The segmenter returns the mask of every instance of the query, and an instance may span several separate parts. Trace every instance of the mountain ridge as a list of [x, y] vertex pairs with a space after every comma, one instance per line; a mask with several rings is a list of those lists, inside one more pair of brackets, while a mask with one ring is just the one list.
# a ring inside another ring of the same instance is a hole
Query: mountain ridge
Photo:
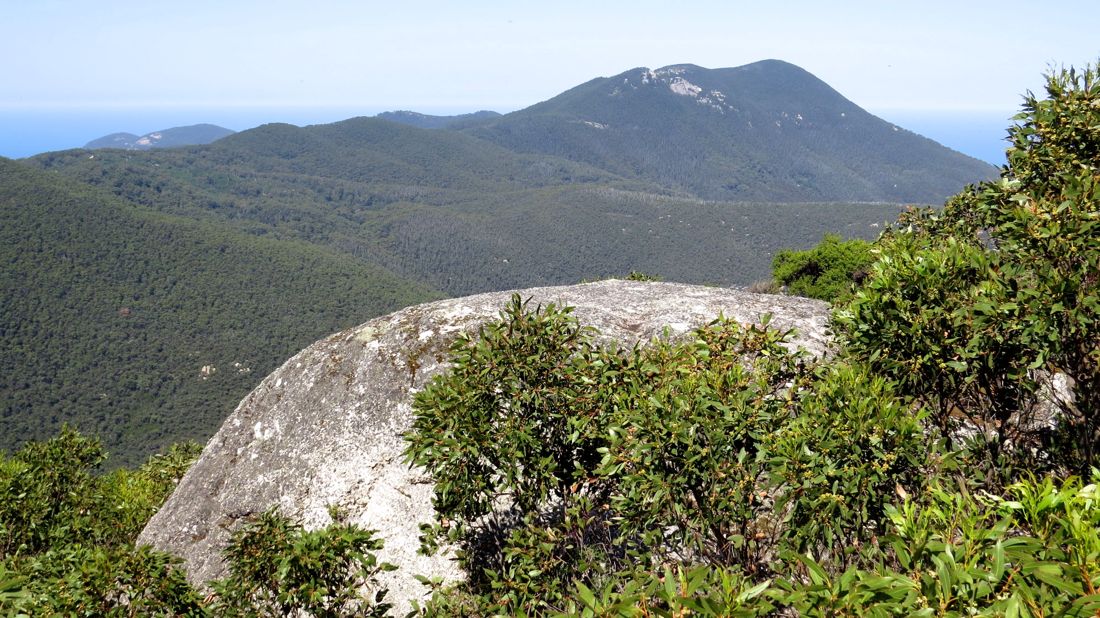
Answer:
[[406, 110], [396, 110], [379, 113], [375, 117], [420, 128], [433, 129], [452, 128], [458, 125], [473, 124], [500, 116], [498, 112], [487, 110], [482, 110], [470, 113], [451, 115], [432, 115]]
[[144, 150], [208, 144], [236, 132], [207, 122], [193, 125], [182, 126], [151, 132], [141, 136], [125, 132], [113, 133], [90, 141], [82, 148], [89, 149], [118, 148], [128, 150]]
[[669, 65], [658, 69], [634, 68], [611, 77], [593, 79], [535, 105], [465, 128], [466, 132], [520, 152], [550, 154], [593, 165], [626, 177], [644, 177], [704, 199], [790, 201], [884, 201], [938, 203], [970, 182], [994, 177], [996, 168], [907, 131], [869, 113], [802, 68], [779, 60], [766, 60], [739, 67], [707, 69], [690, 64]]

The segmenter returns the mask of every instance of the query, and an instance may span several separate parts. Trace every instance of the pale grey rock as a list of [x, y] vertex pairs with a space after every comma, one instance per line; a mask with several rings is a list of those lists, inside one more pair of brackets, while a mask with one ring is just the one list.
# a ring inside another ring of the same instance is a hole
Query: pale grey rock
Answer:
[[[398, 612], [425, 592], [413, 576], [417, 574], [454, 580], [462, 575], [448, 556], [418, 556], [418, 524], [432, 520], [431, 483], [422, 470], [411, 469], [402, 461], [402, 433], [410, 427], [412, 395], [445, 369], [448, 348], [460, 332], [475, 333], [480, 325], [497, 317], [514, 292], [497, 292], [413, 306], [323, 339], [299, 353], [262, 381], [234, 410], [138, 540], [182, 557], [190, 580], [201, 583], [225, 574], [220, 554], [231, 532], [248, 518], [274, 505], [312, 529], [329, 524], [328, 505], [339, 505], [351, 522], [377, 531], [386, 544], [379, 557], [401, 567], [384, 580]], [[605, 341], [645, 342], [666, 332], [679, 336], [722, 315], [743, 323], [759, 323], [764, 314], [772, 314], [772, 327], [799, 331], [792, 343], [820, 356], [829, 348], [827, 303], [801, 298], [756, 294], [730, 289], [663, 283], [610, 280], [573, 286], [525, 289], [517, 292], [535, 304], [572, 305], [580, 323], [596, 327]]]

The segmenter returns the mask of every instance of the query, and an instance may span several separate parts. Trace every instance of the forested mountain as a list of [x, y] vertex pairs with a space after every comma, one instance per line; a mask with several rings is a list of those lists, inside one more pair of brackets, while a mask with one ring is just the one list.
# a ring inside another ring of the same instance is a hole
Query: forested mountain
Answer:
[[899, 206], [889, 204], [854, 206], [846, 204], [786, 205], [708, 202], [668, 194], [661, 187], [638, 180], [628, 180], [590, 166], [544, 155], [520, 155], [458, 132], [418, 129], [378, 119], [358, 118], [339, 123], [300, 128], [289, 125], [268, 125], [236, 134], [208, 147], [136, 153], [103, 151], [90, 159], [84, 151], [52, 153], [29, 159], [30, 163], [112, 191], [115, 195], [153, 209], [202, 220], [215, 220], [250, 234], [308, 241], [382, 267], [453, 295], [542, 284], [571, 283], [585, 278], [641, 270], [687, 282], [745, 285], [769, 273], [771, 253], [788, 246], [807, 247], [829, 230], [867, 238], [877, 232], [870, 224], [894, 219]]
[[932, 202], [993, 170], [874, 118], [795, 66], [768, 62], [714, 72], [686, 65], [592, 81], [547, 102], [507, 116], [441, 117], [359, 118], [306, 128], [274, 123], [231, 135], [208, 145], [145, 150], [77, 150], [49, 153], [0, 166], [3, 258], [0, 388], [0, 449], [52, 434], [66, 419], [103, 438], [111, 449], [131, 462], [176, 439], [205, 439], [247, 391], [278, 362], [322, 335], [392, 309], [438, 296], [566, 283], [639, 271], [686, 283], [745, 285], [769, 275], [772, 256], [783, 248], [807, 248], [832, 231], [847, 237], [874, 238], [881, 223], [895, 218], [905, 200]]
[[421, 128], [431, 129], [452, 128], [466, 124], [470, 124], [498, 117], [502, 114], [492, 111], [484, 110], [471, 113], [447, 116], [430, 115], [404, 110], [379, 113], [376, 117], [387, 120]]
[[83, 148], [89, 149], [116, 148], [130, 150], [146, 150], [154, 148], [167, 148], [191, 145], [199, 145], [208, 144], [234, 133], [232, 130], [210, 124], [199, 124], [187, 126], [177, 127], [153, 132], [140, 136], [124, 132], [114, 133], [88, 142]]
[[969, 183], [996, 176], [994, 168], [871, 115], [801, 68], [775, 59], [738, 67], [711, 70], [688, 64], [655, 69], [637, 68], [609, 78], [596, 78], [549, 100], [466, 129], [471, 134], [521, 152], [551, 154], [587, 163], [629, 178], [641, 178], [705, 199], [785, 201], [877, 201], [939, 203]]
[[326, 334], [396, 308], [440, 296], [429, 288], [397, 277], [378, 266], [355, 261], [314, 245], [242, 234], [226, 226], [158, 213], [125, 202], [102, 190], [0, 158], [0, 260], [4, 265], [0, 280], [0, 449], [12, 449], [27, 439], [51, 437], [65, 421], [100, 436], [121, 461], [131, 463], [168, 444], [185, 439], [205, 440], [255, 382], [300, 348]]

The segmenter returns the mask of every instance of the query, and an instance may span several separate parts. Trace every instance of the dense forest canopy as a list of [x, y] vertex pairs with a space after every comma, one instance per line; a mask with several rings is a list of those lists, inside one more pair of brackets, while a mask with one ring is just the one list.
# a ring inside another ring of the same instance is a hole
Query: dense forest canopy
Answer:
[[263, 377], [299, 349], [330, 332], [406, 305], [440, 297], [441, 293], [374, 265], [348, 260], [331, 250], [298, 241], [279, 241], [244, 233], [209, 222], [151, 211], [118, 199], [108, 192], [0, 159], [0, 258], [6, 266], [0, 279], [0, 448], [13, 450], [28, 439], [46, 439], [67, 422], [101, 438], [114, 452], [113, 464], [136, 464], [175, 441], [207, 439], [237, 402]]

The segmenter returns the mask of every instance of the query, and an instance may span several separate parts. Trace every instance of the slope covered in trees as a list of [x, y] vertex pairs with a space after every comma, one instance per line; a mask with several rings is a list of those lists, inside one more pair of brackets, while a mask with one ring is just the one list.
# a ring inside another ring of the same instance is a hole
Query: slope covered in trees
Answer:
[[379, 267], [345, 259], [330, 251], [300, 242], [256, 237], [209, 223], [156, 213], [119, 200], [104, 191], [0, 159], [0, 259], [5, 265], [0, 281], [0, 448], [11, 449], [26, 439], [49, 437], [66, 421], [101, 437], [122, 461], [133, 462], [170, 443], [185, 439], [205, 439], [252, 386], [293, 352], [325, 334], [406, 305], [439, 296], [429, 288], [404, 280]]
[[873, 116], [806, 71], [782, 61], [768, 60], [744, 66], [711, 70], [684, 64], [655, 69], [637, 68], [612, 77], [594, 79], [542, 103], [469, 127], [466, 132], [522, 152], [544, 153], [584, 162], [629, 178], [640, 178], [705, 199], [782, 201], [857, 201], [939, 203], [968, 183], [995, 177], [994, 168]]
[[[4, 363], [11, 371], [0, 392], [5, 448], [48, 435], [64, 419], [101, 435], [112, 451], [129, 458], [176, 437], [206, 437], [229, 408], [278, 361], [320, 335], [436, 293], [452, 295], [577, 281], [638, 271], [683, 282], [744, 286], [767, 276], [772, 256], [785, 247], [807, 248], [827, 232], [869, 240], [900, 210], [895, 204], [721, 202], [698, 199], [707, 193], [684, 178], [670, 180], [657, 163], [674, 159], [686, 170], [703, 170], [756, 189], [721, 196], [769, 195], [771, 200], [838, 196], [832, 188], [863, 183], [846, 174], [852, 161], [906, 155], [874, 173], [905, 185], [907, 178], [935, 179], [942, 153], [918, 140], [890, 141], [896, 133], [794, 66], [766, 63], [710, 73], [690, 66], [652, 78], [619, 97], [592, 97], [599, 80], [523, 112], [568, 120], [569, 127], [592, 110], [614, 114], [611, 133], [623, 122], [657, 141], [605, 139], [606, 157], [580, 156], [580, 142], [547, 154], [496, 138], [516, 116], [457, 119], [453, 129], [423, 129], [372, 117], [303, 128], [274, 123], [232, 135], [210, 145], [145, 151], [71, 150], [4, 164], [5, 248], [11, 265], [5, 274]], [[791, 169], [770, 168], [763, 174], [706, 162], [725, 160], [729, 139], [787, 161], [791, 152], [767, 150], [779, 144], [824, 157], [821, 143], [833, 143], [839, 158], [819, 169], [813, 192], [787, 191], [801, 181]], [[719, 129], [785, 112], [788, 90], [815, 103], [783, 127], [796, 133], [752, 142]], [[689, 93], [696, 82], [729, 94], [720, 112]], [[215, 375], [197, 376], [203, 366], [218, 368]], [[949, 175], [953, 191], [965, 181]]]
[[688, 282], [744, 285], [767, 275], [772, 253], [786, 246], [807, 247], [828, 231], [870, 239], [878, 232], [871, 224], [893, 220], [899, 208], [891, 204], [766, 204], [706, 202], [667, 194], [655, 186], [554, 157], [517, 154], [459, 133], [423, 130], [375, 119], [362, 118], [323, 126], [269, 125], [235, 135], [206, 148], [138, 153], [99, 151], [92, 160], [82, 151], [52, 153], [34, 158], [30, 163], [112, 191], [115, 195], [153, 209], [200, 220], [212, 220], [250, 234], [297, 239], [327, 247], [455, 295], [544, 284], [573, 283], [584, 278], [641, 270]]
[[[172, 439], [206, 437], [249, 388], [286, 356], [318, 337], [381, 312], [428, 298], [434, 289], [450, 295], [577, 281], [637, 270], [686, 281], [722, 284], [748, 283], [767, 275], [769, 255], [786, 246], [808, 247], [827, 230], [865, 238], [877, 232], [868, 222], [892, 220], [898, 206], [822, 204], [779, 205], [700, 202], [643, 191], [645, 185], [560, 159], [516, 155], [461, 134], [422, 130], [374, 119], [304, 129], [277, 124], [234, 135], [208, 147], [136, 152], [112, 150], [59, 152], [4, 165], [5, 249], [12, 263], [5, 276], [5, 363], [13, 377], [3, 390], [5, 448], [48, 435], [65, 419], [99, 435], [119, 457], [139, 456]], [[203, 380], [197, 372], [209, 364], [219, 371]]]

